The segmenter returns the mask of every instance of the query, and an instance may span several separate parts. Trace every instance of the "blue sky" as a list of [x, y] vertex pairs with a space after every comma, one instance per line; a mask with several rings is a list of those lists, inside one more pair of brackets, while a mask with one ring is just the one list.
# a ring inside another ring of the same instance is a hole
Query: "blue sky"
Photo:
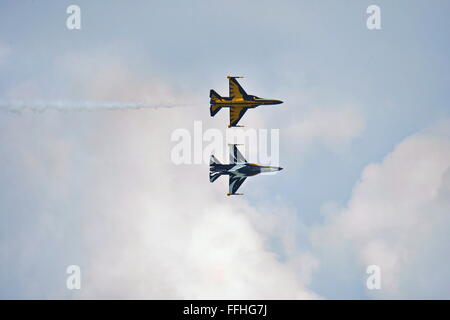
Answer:
[[[449, 72], [448, 1], [280, 1], [247, 1], [209, 2], [97, 1], [3, 1], [0, 5], [0, 96], [1, 100], [140, 101], [151, 103], [191, 102], [196, 107], [165, 110], [21, 113], [0, 112], [0, 160], [4, 170], [0, 174], [0, 210], [2, 251], [1, 298], [100, 297], [189, 298], [203, 297], [286, 298], [448, 298], [450, 276], [445, 269], [448, 235], [448, 163]], [[243, 186], [244, 198], [224, 198], [226, 180], [209, 186], [206, 165], [176, 166], [170, 162], [171, 132], [178, 128], [192, 128], [194, 119], [203, 121], [205, 127], [225, 128], [229, 116], [223, 111], [211, 120], [208, 110], [208, 89], [226, 94], [226, 75], [245, 75], [240, 84], [250, 93], [286, 101], [276, 109], [262, 108], [247, 113], [243, 120], [248, 127], [280, 128], [280, 164], [286, 169], [275, 176], [257, 177]], [[79, 292], [65, 290], [65, 266], [79, 263], [85, 275], [85, 287]], [[379, 292], [367, 291], [365, 285], [367, 263], [380, 264], [387, 284]], [[67, 6], [76, 3], [81, 7], [82, 30], [70, 31], [65, 27]], [[366, 8], [373, 3], [381, 7], [382, 30], [370, 31], [366, 28]], [[417, 272], [436, 274], [436, 279], [420, 282]], [[384, 193], [395, 182], [411, 185]], [[408, 237], [415, 232], [423, 235], [419, 244]], [[411, 172], [423, 172], [423, 179], [411, 180]], [[231, 236], [249, 244], [235, 242], [222, 246]], [[270, 279], [279, 284], [279, 291], [269, 289]]]

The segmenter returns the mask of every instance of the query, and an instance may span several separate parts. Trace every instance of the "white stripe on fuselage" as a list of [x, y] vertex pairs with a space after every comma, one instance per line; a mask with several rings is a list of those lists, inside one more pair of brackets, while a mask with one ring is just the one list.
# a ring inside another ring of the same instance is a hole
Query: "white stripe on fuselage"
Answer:
[[239, 177], [243, 177], [246, 176], [238, 171], [238, 170], [246, 166], [246, 164], [235, 164], [233, 167], [228, 170], [228, 172], [232, 173], [237, 176]]

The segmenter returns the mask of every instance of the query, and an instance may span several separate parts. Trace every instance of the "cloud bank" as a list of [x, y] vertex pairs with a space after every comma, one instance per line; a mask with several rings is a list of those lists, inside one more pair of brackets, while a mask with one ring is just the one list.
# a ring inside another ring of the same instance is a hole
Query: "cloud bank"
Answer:
[[[299, 257], [281, 261], [270, 245], [269, 241], [258, 228], [259, 213], [243, 199], [226, 197], [225, 179], [210, 185], [207, 166], [177, 166], [170, 161], [171, 133], [176, 128], [192, 126], [193, 121], [208, 116], [208, 103], [201, 109], [183, 109], [137, 110], [130, 112], [61, 113], [49, 111], [41, 114], [24, 113], [19, 116], [5, 113], [2, 118], [9, 125], [2, 127], [1, 137], [6, 141], [16, 141], [8, 144], [3, 159], [15, 175], [14, 194], [22, 194], [26, 202], [11, 203], [11, 212], [3, 217], [8, 224], [21, 225], [21, 221], [34, 221], [35, 228], [30, 225], [23, 237], [11, 236], [2, 246], [2, 261], [7, 261], [6, 270], [15, 270], [14, 275], [19, 279], [25, 279], [27, 274], [34, 274], [33, 281], [24, 284], [25, 289], [19, 295], [33, 298], [60, 297], [68, 294], [65, 288], [65, 267], [70, 264], [80, 265], [82, 272], [82, 290], [68, 297], [94, 298], [183, 299], [193, 298], [290, 299], [317, 298], [316, 294], [307, 289], [305, 272], [298, 273]], [[106, 68], [98, 66], [92, 70], [98, 78], [92, 82], [75, 72], [92, 63], [91, 58], [77, 59], [78, 67], [71, 66], [76, 74], [69, 72], [67, 78], [85, 89], [79, 93], [85, 98], [92, 100], [107, 96], [126, 101], [145, 101], [152, 96], [164, 101], [179, 100], [181, 94], [155, 79], [145, 80], [114, 64]], [[47, 283], [40, 291], [41, 281], [49, 278], [48, 269], [59, 275], [50, 290]], [[15, 297], [12, 289], [3, 296]], [[27, 202], [33, 204], [29, 210], [23, 209]], [[44, 248], [49, 251], [44, 254], [37, 249]], [[267, 215], [276, 216], [272, 211], [266, 210]], [[21, 95], [20, 90], [14, 90], [14, 95]], [[109, 83], [97, 79], [113, 79]], [[40, 239], [31, 244], [29, 239]], [[30, 191], [28, 185], [37, 186]]]
[[450, 145], [449, 122], [447, 121], [429, 130], [408, 137], [379, 163], [370, 164], [363, 170], [360, 181], [354, 187], [351, 198], [346, 209], [328, 215], [326, 223], [313, 231], [312, 242], [323, 251], [330, 251], [337, 248], [347, 248], [355, 254], [360, 265], [364, 267], [374, 264], [380, 266], [382, 273], [382, 290], [369, 293], [375, 297], [394, 298], [429, 298], [450, 297], [448, 282], [448, 242], [450, 238]]
[[[63, 297], [68, 294], [65, 288], [65, 266], [79, 263], [82, 271], [82, 290], [69, 296], [87, 298], [117, 298], [298, 299], [321, 298], [320, 292], [311, 289], [319, 268], [334, 268], [334, 252], [348, 251], [346, 266], [378, 264], [382, 271], [382, 291], [367, 293], [374, 297], [448, 297], [447, 247], [449, 230], [450, 142], [448, 132], [441, 127], [414, 135], [401, 142], [382, 162], [369, 165], [363, 170], [360, 181], [355, 185], [347, 206], [328, 215], [324, 222], [311, 229], [303, 224], [300, 213], [275, 201], [273, 206], [257, 207], [240, 198], [225, 198], [226, 182], [223, 178], [210, 185], [205, 166], [176, 166], [170, 160], [170, 136], [174, 129], [191, 127], [194, 120], [208, 118], [207, 98], [204, 109], [183, 109], [139, 110], [123, 113], [104, 112], [71, 114], [52, 112], [41, 114], [2, 115], [0, 160], [7, 170], [1, 173], [5, 214], [1, 216], [4, 236], [0, 249], [3, 266], [2, 278], [13, 273], [8, 292], [2, 292], [3, 297]], [[87, 55], [56, 62], [67, 75], [68, 87], [75, 88], [82, 99], [93, 100], [109, 98], [119, 101], [175, 101], [180, 100], [197, 101], [203, 98], [175, 88], [159, 79], [137, 75], [117, 61]], [[288, 129], [288, 137], [300, 141], [299, 147], [319, 143], [331, 148], [346, 146], [363, 131], [365, 121], [360, 113], [349, 107], [313, 109], [301, 122]], [[11, 97], [27, 96], [23, 85], [11, 90]], [[36, 92], [46, 92], [40, 83], [33, 83]], [[361, 273], [361, 287], [366, 275]], [[55, 278], [50, 288], [47, 281]], [[90, 80], [91, 72], [97, 76]]]

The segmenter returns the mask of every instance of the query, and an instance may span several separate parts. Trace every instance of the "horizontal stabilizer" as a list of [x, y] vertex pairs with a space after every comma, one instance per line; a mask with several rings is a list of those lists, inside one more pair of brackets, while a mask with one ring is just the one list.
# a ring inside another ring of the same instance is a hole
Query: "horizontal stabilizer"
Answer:
[[220, 110], [223, 107], [221, 107], [217, 105], [212, 104], [210, 107], [210, 114], [212, 117], [216, 115]]
[[209, 178], [211, 183], [218, 179], [221, 175], [220, 173], [216, 172], [215, 173], [211, 172], [209, 174]]

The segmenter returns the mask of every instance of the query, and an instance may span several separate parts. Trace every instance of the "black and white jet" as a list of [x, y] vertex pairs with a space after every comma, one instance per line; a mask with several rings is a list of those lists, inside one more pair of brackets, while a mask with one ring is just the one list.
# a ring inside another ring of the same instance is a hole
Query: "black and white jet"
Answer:
[[262, 172], [273, 172], [282, 170], [281, 167], [266, 166], [250, 163], [248, 163], [239, 151], [236, 144], [230, 144], [230, 164], [222, 164], [216, 159], [214, 155], [211, 155], [210, 162], [210, 174], [209, 172], [210, 182], [213, 182], [222, 175], [229, 175], [229, 191], [226, 195], [242, 195], [237, 193], [236, 193], [239, 188], [247, 177], [256, 175]]

